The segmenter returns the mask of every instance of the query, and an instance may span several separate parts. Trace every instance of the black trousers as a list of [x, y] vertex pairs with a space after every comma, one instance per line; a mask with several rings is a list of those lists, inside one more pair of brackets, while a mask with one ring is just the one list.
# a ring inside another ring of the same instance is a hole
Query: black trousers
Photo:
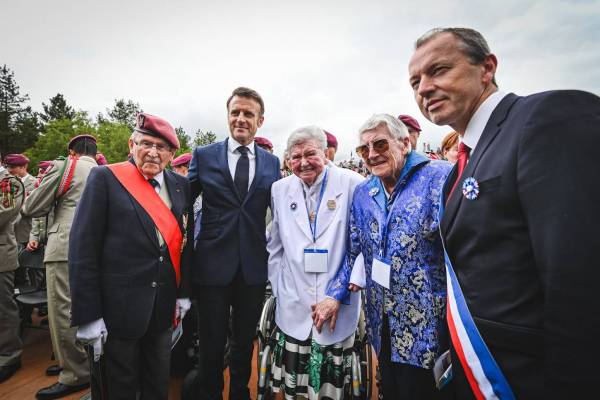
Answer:
[[432, 370], [395, 362], [391, 362], [391, 344], [388, 318], [384, 316], [382, 323], [381, 342], [381, 350], [378, 359], [382, 382], [382, 391], [384, 400], [447, 400], [453, 398], [453, 393], [446, 387], [441, 392], [436, 388]]
[[171, 337], [172, 329], [168, 328], [165, 332], [150, 332], [138, 339], [132, 339], [116, 338], [109, 333], [105, 346], [104, 361], [104, 371], [108, 393], [108, 399], [113, 400], [136, 400], [138, 391], [141, 395], [140, 400], [156, 399], [164, 400], [168, 399], [171, 344]]
[[247, 285], [244, 280], [240, 269], [232, 282], [226, 286], [196, 286], [195, 290], [199, 311], [199, 320], [201, 347], [199, 364], [200, 368], [200, 399], [222, 399], [223, 383], [223, 357], [229, 329], [230, 312], [232, 321], [232, 335], [230, 343], [230, 351], [229, 370], [230, 374], [229, 399], [234, 400], [240, 399], [245, 400], [250, 399], [248, 387], [252, 366], [253, 343], [259, 318], [264, 300], [266, 284], [256, 285]]

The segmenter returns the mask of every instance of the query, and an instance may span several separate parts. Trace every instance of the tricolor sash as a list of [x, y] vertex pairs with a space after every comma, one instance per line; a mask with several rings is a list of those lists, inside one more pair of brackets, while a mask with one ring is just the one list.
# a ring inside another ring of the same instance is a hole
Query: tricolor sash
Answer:
[[136, 166], [128, 161], [107, 165], [117, 179], [149, 215], [163, 238], [167, 246], [175, 273], [177, 286], [180, 284], [180, 262], [183, 237], [176, 218], [160, 197], [159, 195], [138, 170]]
[[[474, 395], [478, 399], [490, 399], [513, 400], [515, 397], [509, 385], [482, 338], [469, 311], [467, 304], [456, 276], [446, 249], [443, 236], [442, 237], [446, 269], [447, 285], [447, 320], [450, 336], [455, 350]], [[443, 193], [440, 203], [439, 217], [440, 225], [444, 211]]]

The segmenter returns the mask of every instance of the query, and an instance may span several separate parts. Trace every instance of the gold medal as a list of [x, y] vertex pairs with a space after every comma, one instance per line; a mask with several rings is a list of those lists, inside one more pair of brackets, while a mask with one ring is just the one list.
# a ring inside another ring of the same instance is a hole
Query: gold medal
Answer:
[[329, 210], [335, 210], [336, 206], [336, 204], [335, 200], [328, 200], [327, 202], [327, 206]]
[[309, 214], [309, 218], [311, 223], [314, 222], [316, 215], [314, 211], [311, 211]]

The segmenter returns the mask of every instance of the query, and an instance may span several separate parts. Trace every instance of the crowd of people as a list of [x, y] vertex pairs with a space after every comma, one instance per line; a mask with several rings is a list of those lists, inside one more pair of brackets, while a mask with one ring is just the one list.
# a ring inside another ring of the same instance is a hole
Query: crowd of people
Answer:
[[[14, 299], [15, 280], [36, 278], [19, 275], [17, 253], [44, 248], [48, 319], [53, 349], [58, 363], [46, 372], [58, 376], [56, 383], [37, 392], [37, 399], [55, 399], [90, 387], [109, 399], [167, 399], [172, 338], [195, 300], [200, 323], [198, 399], [222, 399], [224, 350], [229, 340], [229, 399], [248, 399], [253, 344], [268, 282], [275, 300], [274, 348], [268, 380], [271, 389], [287, 399], [343, 399], [350, 384], [348, 350], [354, 344], [363, 294], [366, 335], [378, 358], [383, 399], [524, 399], [581, 398], [593, 392], [599, 355], [595, 341], [600, 334], [600, 319], [593, 293], [598, 276], [594, 250], [600, 245], [598, 205], [600, 178], [593, 153], [599, 147], [600, 97], [581, 91], [550, 91], [523, 97], [501, 91], [495, 77], [498, 61], [479, 32], [465, 28], [433, 29], [418, 39], [407, 67], [415, 100], [427, 121], [454, 129], [443, 139], [439, 155], [417, 152], [420, 124], [410, 115], [374, 114], [358, 129], [356, 155], [361, 159], [333, 163], [338, 144], [334, 135], [312, 124], [289, 133], [282, 163], [274, 154], [271, 140], [256, 135], [265, 119], [265, 105], [258, 91], [237, 87], [226, 101], [229, 137], [174, 158], [180, 142], [171, 124], [158, 116], [140, 113], [130, 139], [128, 160], [106, 165], [93, 136], [82, 133], [69, 141], [67, 158], [40, 163], [37, 179], [28, 174], [25, 155], [6, 155], [1, 171], [0, 236], [0, 382], [8, 381], [21, 366], [22, 343], [19, 334], [19, 311]], [[567, 144], [577, 142], [583, 151], [575, 151]]]

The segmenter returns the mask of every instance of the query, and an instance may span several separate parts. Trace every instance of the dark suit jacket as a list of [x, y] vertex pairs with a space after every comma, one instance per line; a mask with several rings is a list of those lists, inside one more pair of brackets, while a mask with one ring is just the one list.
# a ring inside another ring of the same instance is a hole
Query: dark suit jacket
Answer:
[[188, 174], [194, 199], [202, 192], [202, 207], [201, 228], [194, 254], [193, 283], [201, 285], [211, 285], [222, 286], [231, 283], [240, 265], [246, 283], [250, 285], [261, 284], [267, 282], [267, 258], [265, 230], [266, 211], [271, 202], [271, 184], [280, 178], [278, 158], [270, 153], [255, 145], [256, 162], [255, 175], [246, 197], [241, 199], [234, 185], [228, 165], [227, 151], [227, 139], [221, 142], [195, 149]]
[[[455, 193], [449, 199], [441, 225], [442, 235], [471, 313], [483, 338], [518, 399], [579, 398], [577, 392], [597, 393], [597, 376], [600, 371], [598, 340], [600, 336], [600, 312], [596, 295], [600, 271], [597, 251], [600, 247], [600, 170], [598, 156], [600, 145], [600, 98], [589, 93], [577, 91], [551, 91], [524, 97], [509, 94], [497, 106], [470, 158]], [[472, 398], [459, 362], [454, 358], [455, 380], [459, 399]], [[479, 183], [479, 198], [467, 200], [460, 191], [465, 177], [474, 177]], [[446, 182], [446, 193], [456, 177], [456, 167]]]
[[183, 233], [182, 215], [188, 212], [187, 243], [182, 254], [180, 287], [176, 288], [175, 275], [166, 246], [159, 247], [155, 226], [150, 217], [121, 184], [107, 167], [96, 167], [91, 171], [83, 194], [76, 210], [69, 241], [69, 266], [72, 306], [72, 323], [75, 327], [103, 317], [110, 335], [126, 338], [138, 338], [148, 331], [161, 331], [167, 329], [173, 321], [176, 297], [190, 297], [189, 269], [193, 242], [191, 200], [188, 180], [166, 169], [163, 173], [172, 205], [171, 209]]

